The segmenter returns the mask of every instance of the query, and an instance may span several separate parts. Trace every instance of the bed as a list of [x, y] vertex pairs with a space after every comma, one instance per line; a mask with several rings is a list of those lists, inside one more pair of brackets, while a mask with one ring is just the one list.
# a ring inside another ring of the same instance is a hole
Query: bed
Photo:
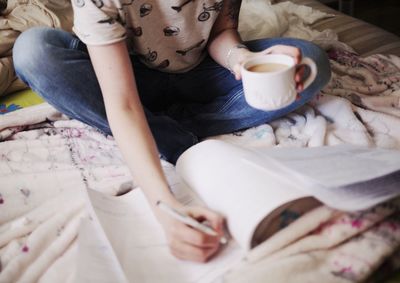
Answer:
[[[313, 8], [327, 13], [336, 15], [335, 17], [323, 19], [313, 24], [312, 27], [320, 31], [328, 29], [332, 30], [337, 34], [340, 41], [344, 42], [353, 48], [360, 56], [368, 56], [374, 54], [391, 54], [400, 56], [400, 44], [399, 37], [378, 27], [335, 10], [323, 4], [317, 0], [292, 0], [292, 2], [301, 5], [306, 5]], [[279, 0], [274, 0], [278, 3], [285, 1]]]
[[[77, 256], [79, 252], [77, 241], [81, 220], [87, 216], [83, 191], [89, 188], [111, 195], [119, 195], [136, 187], [112, 137], [107, 137], [93, 129], [61, 114], [29, 91], [5, 95], [0, 101], [0, 166], [0, 282], [75, 282]], [[273, 122], [240, 132], [213, 138], [249, 147], [309, 147], [347, 143], [365, 146], [373, 146], [400, 150], [400, 40], [397, 36], [333, 10], [314, 0], [277, 1], [271, 6], [268, 1], [244, 0], [240, 18], [240, 31], [244, 39], [277, 36], [293, 36], [310, 40], [322, 46], [328, 53], [333, 72], [332, 80], [315, 99], [299, 110]], [[300, 217], [278, 233], [274, 240], [264, 242], [262, 257], [255, 249], [251, 256], [254, 260], [231, 270], [221, 280], [228, 282], [263, 282], [267, 279], [272, 282], [400, 282], [400, 204], [397, 199], [371, 210], [352, 214], [335, 212], [323, 206], [312, 211], [308, 218]], [[175, 168], [164, 161], [163, 166], [168, 176]], [[19, 1], [8, 1], [14, 4]]]

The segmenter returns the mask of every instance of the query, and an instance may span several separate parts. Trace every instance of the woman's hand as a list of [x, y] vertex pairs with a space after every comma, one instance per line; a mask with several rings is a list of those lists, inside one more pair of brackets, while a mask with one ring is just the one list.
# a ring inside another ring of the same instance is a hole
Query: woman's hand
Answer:
[[[250, 52], [252, 51], [242, 49], [240, 53], [238, 51], [238, 56], [236, 60], [236, 64], [233, 65], [232, 69], [234, 73], [237, 80], [241, 80], [241, 67], [244, 62], [254, 57], [259, 57], [260, 55], [273, 54], [283, 54], [288, 55], [294, 58], [297, 65], [301, 62], [302, 56], [300, 49], [296, 47], [285, 45], [275, 45], [271, 47], [264, 50], [260, 52]], [[295, 78], [296, 86], [296, 90], [300, 93], [303, 89], [303, 84], [302, 79], [304, 72], [304, 67], [302, 66], [296, 70]]]
[[222, 216], [204, 207], [197, 206], [195, 207], [186, 207], [175, 201], [171, 206], [171, 207], [192, 217], [200, 222], [205, 222], [217, 232], [219, 236], [210, 236], [173, 218], [156, 207], [156, 216], [163, 227], [168, 241], [171, 253], [176, 257], [180, 259], [201, 262], [205, 262], [215, 255], [219, 249], [220, 245], [220, 239], [223, 235], [223, 226], [224, 220]]

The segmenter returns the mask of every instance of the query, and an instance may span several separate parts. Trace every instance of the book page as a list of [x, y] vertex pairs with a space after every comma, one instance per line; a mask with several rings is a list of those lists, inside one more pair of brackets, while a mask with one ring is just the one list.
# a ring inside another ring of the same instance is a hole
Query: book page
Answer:
[[251, 150], [258, 156], [263, 155], [268, 159], [272, 158], [292, 170], [321, 181], [321, 183], [327, 184], [332, 187], [338, 187], [359, 182], [361, 180], [371, 180], [391, 173], [400, 170], [400, 151], [375, 148], [362, 147], [351, 145], [340, 145], [336, 146], [328, 146], [309, 148], [260, 148]]
[[260, 222], [270, 213], [284, 204], [308, 196], [305, 192], [297, 189], [297, 184], [287, 181], [287, 176], [274, 170], [268, 171], [254, 163], [248, 161], [254, 153], [234, 145], [214, 140], [209, 140], [198, 144], [189, 149], [177, 160], [177, 172], [182, 178], [199, 196], [210, 208], [226, 216], [228, 229], [232, 235], [244, 249], [250, 249], [254, 232]]
[[[213, 282], [231, 267], [242, 259], [244, 252], [235, 241], [231, 240], [215, 257], [205, 264], [180, 260], [174, 257], [170, 252], [163, 229], [156, 219], [141, 189], [137, 188], [119, 197], [110, 196], [88, 189], [89, 204], [93, 209], [94, 214], [92, 224], [97, 221], [101, 231], [97, 229], [96, 233], [103, 233], [107, 241], [102, 243], [95, 243], [92, 238], [88, 237], [81, 238], [81, 244], [86, 249], [80, 249], [84, 254], [78, 254], [78, 258], [84, 256], [83, 266], [94, 266], [93, 262], [96, 263], [96, 270], [87, 270], [85, 275], [84, 268], [80, 268], [78, 282], [89, 282], [88, 278], [103, 278], [112, 278], [109, 260], [104, 260], [104, 269], [101, 268], [101, 250], [106, 249], [110, 255], [109, 249], [105, 248], [108, 241], [112, 247], [112, 251], [117, 259], [118, 263], [112, 265], [120, 265], [128, 282]], [[179, 178], [169, 173], [167, 174], [172, 189], [178, 198], [184, 203], [191, 204], [199, 202], [184, 186], [180, 186]], [[118, 272], [114, 277], [120, 279], [107, 282], [124, 282]], [[90, 230], [87, 226], [83, 230]], [[87, 221], [85, 225], [91, 225]], [[169, 170], [173, 170], [172, 166]]]
[[78, 246], [76, 268], [77, 268], [74, 280], [74, 282], [81, 283], [93, 282], [100, 283], [107, 283], [112, 282], [125, 283], [129, 282], [115, 253], [103, 230], [97, 220], [87, 218], [82, 220], [78, 236]]
[[340, 145], [311, 148], [295, 148], [253, 149], [248, 161], [258, 165], [268, 172], [277, 168], [291, 177], [292, 181], [298, 184], [300, 189], [314, 196], [331, 207], [342, 210], [350, 211], [366, 209], [397, 196], [400, 194], [400, 151], [362, 147], [351, 145]]

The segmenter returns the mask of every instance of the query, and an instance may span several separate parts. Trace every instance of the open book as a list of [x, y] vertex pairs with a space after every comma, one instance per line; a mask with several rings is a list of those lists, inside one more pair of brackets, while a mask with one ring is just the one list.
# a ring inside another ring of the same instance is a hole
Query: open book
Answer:
[[297, 217], [318, 204], [319, 201], [333, 208], [346, 211], [364, 210], [394, 197], [400, 194], [400, 151], [345, 145], [309, 148], [266, 148], [248, 149], [217, 140], [208, 140], [189, 149], [178, 159], [177, 172], [182, 178], [199, 196], [209, 207], [224, 214], [227, 220], [228, 230], [241, 246], [249, 249], [263, 241], [293, 218]]
[[[79, 237], [80, 251], [85, 251], [80, 256], [78, 275], [82, 282], [93, 280], [95, 275], [96, 282], [114, 281], [109, 278], [115, 272], [114, 282], [211, 282], [222, 276], [225, 271], [238, 262], [246, 252], [304, 213], [323, 202], [332, 207], [344, 210], [355, 210], [366, 209], [400, 194], [400, 152], [396, 151], [345, 146], [313, 148], [296, 148], [246, 149], [220, 141], [208, 140], [192, 147], [179, 158], [175, 172], [173, 167], [166, 167], [171, 187], [178, 199], [186, 205], [203, 203], [226, 217], [228, 230], [232, 237], [232, 241], [216, 257], [206, 264], [179, 261], [170, 254], [162, 229], [153, 216], [142, 192], [136, 189], [120, 197], [105, 196], [95, 191], [88, 191], [89, 201], [93, 210], [92, 220], [87, 223]], [[108, 254], [106, 267], [102, 267], [100, 254]], [[95, 233], [99, 239], [97, 245], [93, 236]], [[96, 254], [95, 259], [91, 259], [90, 254]]]

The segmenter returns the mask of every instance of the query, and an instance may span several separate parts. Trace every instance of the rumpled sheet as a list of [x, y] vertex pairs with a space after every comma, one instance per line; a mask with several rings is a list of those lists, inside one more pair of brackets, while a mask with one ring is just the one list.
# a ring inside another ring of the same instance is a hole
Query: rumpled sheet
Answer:
[[[136, 187], [130, 173], [125, 165], [114, 140], [77, 121], [69, 120], [47, 104], [43, 104], [3, 115], [0, 122], [0, 183], [0, 282], [73, 282], [74, 278], [77, 247], [76, 241], [80, 220], [86, 216], [83, 192], [88, 187], [108, 194], [117, 195]], [[361, 58], [345, 49], [333, 38], [325, 41], [333, 48], [329, 53], [334, 74], [331, 82], [311, 103], [279, 120], [235, 134], [213, 137], [250, 147], [265, 146], [284, 146], [299, 147], [329, 145], [345, 143], [400, 149], [400, 119], [399, 115], [400, 77], [400, 58], [378, 55]], [[383, 205], [373, 211], [348, 214], [321, 207], [294, 222], [248, 256], [270, 272], [263, 276], [273, 282], [359, 282], [367, 278], [380, 267], [385, 268], [385, 275], [400, 267], [400, 260], [392, 255], [399, 254], [400, 237], [399, 206], [394, 203]], [[164, 168], [170, 169], [172, 165], [163, 162]], [[232, 280], [228, 273], [226, 280]]]
[[239, 267], [232, 270], [225, 277], [224, 282], [252, 282], [256, 283], [267, 282], [344, 282], [364, 282], [370, 275], [372, 270], [377, 270], [385, 258], [389, 258], [400, 251], [400, 198], [385, 204], [379, 205], [369, 210], [356, 213], [342, 213], [322, 206], [313, 210], [273, 236], [250, 253]]
[[23, 82], [16, 77], [12, 57], [12, 48], [17, 37], [24, 31], [32, 27], [39, 26], [44, 26], [56, 28], [62, 28], [70, 31], [72, 28], [72, 7], [69, 0], [4, 0], [0, 2], [0, 92], [0, 96], [5, 95], [28, 87]]
[[[15, 133], [0, 145], [0, 257], [1, 265], [0, 282], [36, 282], [41, 278], [40, 282], [73, 282], [75, 243], [81, 218], [86, 216], [84, 192], [86, 188], [93, 188], [109, 194], [115, 195], [122, 190], [128, 190], [133, 187], [132, 178], [127, 167], [123, 163], [122, 158], [113, 139], [108, 138], [93, 129], [73, 120], [63, 120], [63, 116], [55, 115], [54, 109], [47, 104], [42, 104], [37, 107], [27, 108], [5, 118], [18, 119], [24, 117], [25, 121], [18, 120], [21, 125], [14, 128]], [[28, 126], [35, 115], [43, 119], [42, 123]], [[3, 126], [10, 121], [0, 120]]]

